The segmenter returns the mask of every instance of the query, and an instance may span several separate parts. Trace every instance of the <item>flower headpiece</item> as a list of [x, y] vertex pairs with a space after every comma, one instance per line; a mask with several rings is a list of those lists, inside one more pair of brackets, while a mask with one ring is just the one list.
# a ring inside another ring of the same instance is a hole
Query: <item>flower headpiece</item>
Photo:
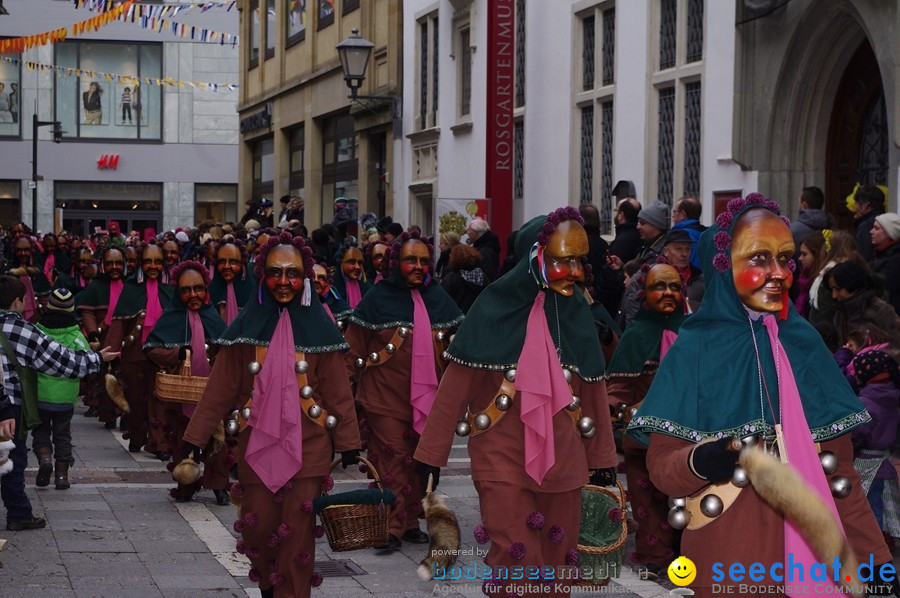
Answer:
[[[574, 220], [583, 226], [584, 221], [577, 209], [571, 206], [564, 206], [548, 214], [546, 221], [537, 235], [537, 240], [530, 251], [530, 261], [537, 259], [537, 280], [545, 289], [548, 285], [546, 262], [544, 256], [544, 251], [552, 236], [562, 222], [570, 220]], [[593, 280], [592, 269], [584, 256], [581, 260], [585, 275], [585, 285], [590, 289]]]
[[826, 252], [830, 252], [832, 247], [831, 239], [834, 231], [831, 229], [822, 229], [821, 233], [824, 239], [824, 246]]
[[242, 262], [246, 265], [249, 259], [249, 255], [247, 249], [246, 244], [242, 241], [231, 236], [226, 236], [219, 240], [216, 244], [215, 250], [216, 262], [218, 262], [218, 252], [227, 245], [233, 245], [239, 249], [241, 256]]
[[[729, 201], [725, 210], [716, 217], [716, 225], [720, 230], [713, 236], [713, 244], [717, 252], [712, 261], [714, 267], [721, 273], [727, 272], [731, 267], [730, 251], [732, 242], [732, 234], [733, 228], [738, 218], [744, 210], [755, 207], [768, 209], [779, 217], [786, 225], [790, 226], [790, 220], [786, 217], [780, 215], [780, 207], [778, 203], [766, 198], [761, 193], [750, 193], [744, 198], [736, 198]], [[795, 266], [792, 260], [789, 266], [792, 271]]]
[[313, 269], [314, 262], [312, 249], [306, 244], [303, 238], [299, 236], [295, 237], [289, 232], [284, 232], [270, 236], [265, 245], [262, 247], [255, 263], [254, 274], [261, 285], [264, 279], [265, 265], [268, 253], [274, 248], [280, 245], [290, 245], [296, 248], [301, 252], [304, 268], [304, 277], [308, 280], [312, 280], [314, 276]]
[[392, 270], [399, 268], [399, 259], [400, 253], [404, 244], [411, 240], [418, 240], [424, 243], [428, 249], [429, 253], [429, 273], [424, 284], [426, 287], [430, 282], [431, 278], [430, 274], [433, 269], [434, 255], [434, 249], [432, 244], [422, 237], [419, 231], [415, 230], [411, 232], [404, 232], [394, 240], [385, 254], [385, 258], [382, 263], [381, 267], [381, 271], [383, 278], [387, 278]]
[[177, 288], [178, 280], [180, 278], [181, 274], [188, 270], [194, 270], [201, 274], [205, 285], [209, 287], [210, 281], [209, 274], [207, 268], [199, 262], [195, 260], [188, 260], [179, 263], [172, 269], [169, 284]]
[[[659, 264], [672, 265], [670, 261], [664, 256], [660, 254], [652, 264], [648, 263], [642, 264], [639, 270], [634, 276], [635, 283], [639, 289], [636, 292], [636, 297], [642, 300], [644, 309], [651, 309], [646, 300], [646, 278], [652, 267]], [[681, 286], [682, 302], [687, 296], [687, 291], [682, 278], [681, 280]]]

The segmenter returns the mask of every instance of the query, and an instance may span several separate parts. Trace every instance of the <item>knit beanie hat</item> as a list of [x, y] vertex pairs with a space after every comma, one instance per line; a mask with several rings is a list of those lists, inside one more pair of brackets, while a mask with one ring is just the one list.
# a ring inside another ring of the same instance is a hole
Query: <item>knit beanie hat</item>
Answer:
[[898, 366], [897, 362], [888, 354], [879, 350], [872, 350], [859, 353], [853, 358], [853, 364], [857, 379], [860, 385], [865, 385], [870, 380], [879, 374], [886, 372], [892, 375], [894, 374]]
[[886, 213], [877, 215], [875, 219], [885, 231], [889, 238], [893, 241], [900, 240], [900, 215], [893, 213]]
[[53, 291], [49, 297], [47, 309], [63, 312], [73, 312], [74, 308], [74, 296], [68, 289], [58, 288]]
[[659, 200], [654, 200], [650, 205], [642, 209], [638, 215], [638, 219], [647, 223], [659, 229], [664, 231], [669, 228], [669, 218], [670, 220], [669, 208], [665, 203]]

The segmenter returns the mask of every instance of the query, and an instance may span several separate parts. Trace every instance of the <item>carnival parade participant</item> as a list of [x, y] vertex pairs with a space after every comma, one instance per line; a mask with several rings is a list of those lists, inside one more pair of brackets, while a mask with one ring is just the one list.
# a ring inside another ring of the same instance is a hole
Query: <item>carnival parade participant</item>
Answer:
[[[517, 232], [516, 255], [524, 256], [511, 271], [487, 287], [473, 305], [446, 354], [449, 362], [414, 458], [432, 470], [446, 465], [455, 432], [466, 437], [483, 523], [476, 528], [476, 541], [491, 544], [484, 562], [491, 567], [544, 566], [559, 567], [576, 565], [581, 505], [581, 487], [589, 481], [604, 485], [614, 484], [617, 459], [610, 421], [603, 371], [605, 363], [589, 306], [578, 284], [584, 284], [588, 240], [577, 211], [569, 206], [530, 220]], [[487, 581], [483, 590], [490, 596], [509, 596], [503, 581]], [[568, 589], [541, 595], [568, 596]]]
[[210, 296], [212, 303], [218, 310], [219, 314], [227, 325], [231, 324], [237, 316], [240, 310], [253, 296], [255, 281], [247, 266], [249, 257], [245, 245], [241, 241], [228, 238], [221, 241], [215, 248], [215, 269], [209, 289]]
[[153, 243], [143, 247], [139, 254], [140, 265], [134, 276], [126, 280], [109, 328], [108, 340], [113, 347], [121, 347], [119, 375], [130, 410], [128, 417], [128, 428], [129, 452], [138, 453], [142, 447], [165, 462], [169, 457], [164, 436], [165, 414], [166, 406], [156, 399], [153, 393], [156, 367], [142, 351], [142, 347], [174, 294], [172, 286], [161, 281], [164, 264], [164, 256], [160, 246]]
[[390, 273], [365, 296], [354, 311], [345, 335], [351, 348], [347, 356], [351, 377], [358, 382], [356, 399], [365, 411], [370, 436], [368, 440], [368, 456], [381, 474], [384, 485], [395, 492], [397, 499], [388, 525], [389, 541], [385, 548], [393, 550], [400, 548], [402, 540], [414, 543], [428, 543], [428, 535], [419, 529], [418, 521], [427, 478], [413, 461], [413, 455], [432, 405], [444, 364], [441, 356], [451, 333], [463, 319], [462, 313], [439, 284], [432, 283], [430, 273], [433, 262], [433, 249], [414, 232], [401, 234], [394, 242], [382, 268], [390, 267]]
[[[607, 388], [610, 405], [621, 421], [627, 423], [640, 405], [663, 358], [677, 336], [677, 332], [685, 317], [685, 295], [683, 282], [677, 270], [661, 256], [654, 265], [644, 264], [635, 276], [640, 291], [637, 296], [642, 302], [639, 311], [621, 338], [607, 369]], [[634, 560], [645, 567], [650, 575], [655, 577], [665, 570], [676, 556], [677, 536], [667, 521], [668, 507], [667, 497], [651, 483], [646, 464], [646, 447], [626, 434], [622, 440], [625, 470], [632, 513], [637, 523]]]
[[[259, 584], [263, 596], [309, 597], [312, 586], [321, 583], [321, 576], [313, 572], [315, 547], [312, 499], [319, 496], [330, 470], [332, 454], [340, 451], [344, 467], [356, 462], [360, 444], [352, 396], [341, 352], [348, 346], [317, 300], [311, 297], [312, 258], [302, 239], [284, 233], [267, 241], [257, 263], [258, 292], [216, 343], [221, 346], [204, 393], [184, 435], [184, 455], [195, 454], [206, 445], [223, 417], [239, 408], [240, 430], [237, 449], [239, 483], [232, 488], [232, 499], [240, 503], [240, 517], [234, 527], [242, 536], [236, 549], [251, 560], [250, 579]], [[252, 403], [244, 404], [252, 392]], [[249, 407], [249, 421], [243, 417]]]
[[383, 277], [381, 270], [383, 261], [386, 253], [389, 248], [386, 244], [379, 241], [367, 243], [365, 249], [366, 259], [367, 263], [366, 268], [366, 276], [372, 285], [377, 284]]
[[347, 302], [354, 310], [365, 294], [370, 290], [371, 286], [363, 276], [363, 252], [354, 244], [344, 244], [338, 252], [338, 267], [334, 274], [332, 286], [340, 298]]
[[[225, 326], [216, 309], [210, 304], [208, 296], [208, 271], [203, 264], [191, 260], [179, 263], [171, 272], [171, 283], [175, 288], [175, 294], [147, 338], [142, 348], [150, 360], [158, 366], [171, 371], [178, 368], [190, 349], [191, 376], [208, 377], [211, 370], [210, 361], [215, 357], [209, 342], [218, 338], [224, 330]], [[219, 505], [227, 504], [228, 466], [226, 462], [226, 453], [220, 445], [219, 451], [211, 451], [205, 455], [204, 487], [212, 489]], [[183, 451], [182, 437], [195, 408], [191, 405], [173, 404], [166, 410], [168, 450], [172, 455], [181, 455]], [[179, 484], [175, 496], [176, 502], [188, 502], [198, 488]]]
[[[756, 193], [732, 201], [702, 236], [698, 249], [706, 281], [706, 294], [699, 310], [681, 325], [678, 337], [659, 368], [643, 404], [628, 430], [649, 445], [647, 459], [651, 482], [667, 495], [679, 498], [669, 520], [686, 527], [681, 544], [682, 554], [694, 562], [698, 578], [690, 586], [698, 596], [713, 596], [714, 563], [762, 563], [758, 590], [762, 595], [782, 595], [776, 587], [790, 584], [796, 593], [813, 591], [814, 582], [810, 568], [817, 559], [811, 544], [816, 539], [802, 536], [792, 521], [765, 503], [742, 469], [735, 470], [739, 453], [732, 450], [733, 437], [744, 438], [746, 444], [763, 444], [770, 450], [774, 447], [836, 518], [859, 562], [879, 565], [892, 560], [854, 470], [850, 431], [870, 418], [829, 355], [818, 334], [795, 310], [788, 300], [795, 246], [785, 219], [779, 218], [779, 205]], [[806, 571], [804, 578], [787, 578], [789, 561]], [[785, 577], [775, 578], [771, 565], [783, 563]]]
[[34, 262], [35, 244], [31, 237], [25, 234], [17, 234], [13, 242], [13, 251], [14, 259], [8, 263], [6, 273], [19, 278], [26, 287], [25, 304], [22, 318], [34, 324], [39, 320], [42, 310], [46, 303], [52, 289], [49, 281], [40, 268], [36, 266]]
[[331, 286], [332, 278], [323, 264], [314, 264], [314, 288], [326, 312], [339, 328], [343, 329], [347, 320], [353, 311], [348, 304], [337, 296]]

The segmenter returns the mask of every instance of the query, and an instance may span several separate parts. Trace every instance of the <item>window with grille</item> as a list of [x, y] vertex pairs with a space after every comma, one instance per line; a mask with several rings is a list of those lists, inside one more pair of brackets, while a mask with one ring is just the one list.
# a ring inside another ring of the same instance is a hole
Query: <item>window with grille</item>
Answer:
[[601, 232], [605, 234], [612, 232], [612, 201], [611, 194], [612, 190], [613, 144], [614, 115], [613, 110], [613, 100], [601, 103], [601, 157], [600, 204], [599, 208], [601, 221]]
[[693, 82], [685, 85], [684, 154], [684, 184], [683, 195], [697, 196], [700, 192], [700, 175], [701, 113], [701, 82]]
[[303, 197], [303, 192], [305, 185], [305, 172], [304, 168], [305, 156], [305, 127], [303, 125], [289, 131], [289, 184], [292, 194]]
[[275, 25], [276, 21], [276, 0], [266, 0], [266, 46], [265, 55], [266, 59], [272, 58], [275, 53], [275, 47], [276, 29]]
[[657, 168], [658, 198], [671, 206], [673, 192], [674, 136], [675, 87], [659, 89], [658, 100], [658, 147]]
[[659, 46], [660, 57], [659, 58], [660, 69], [666, 69], [675, 66], [676, 62], [677, 12], [677, 0], [659, 0], [660, 4], [660, 23]]
[[418, 20], [417, 74], [416, 89], [416, 129], [421, 130], [436, 126], [437, 122], [438, 65], [439, 53], [438, 54], [437, 12]]
[[513, 149], [514, 155], [513, 186], [513, 199], [520, 199], [524, 197], [524, 120], [517, 120], [514, 124], [514, 145]]
[[251, 0], [249, 7], [250, 15], [250, 37], [249, 54], [248, 58], [249, 62], [249, 68], [253, 68], [257, 66], [259, 62], [261, 26], [260, 23], [260, 8], [258, 0]]
[[579, 198], [581, 203], [592, 203], [593, 199], [593, 175], [594, 171], [593, 158], [594, 116], [594, 110], [593, 106], [586, 106], [581, 109], [581, 134], [580, 157], [580, 196]]
[[690, 63], [702, 60], [703, 54], [703, 20], [704, 0], [687, 0], [687, 39], [686, 62]]
[[582, 90], [590, 90], [594, 88], [594, 74], [595, 62], [594, 57], [595, 35], [595, 18], [593, 14], [582, 19]]
[[472, 58], [470, 44], [470, 28], [460, 29], [459, 38], [459, 79], [459, 116], [469, 116], [471, 112], [472, 69]]
[[432, 38], [431, 58], [432, 68], [432, 96], [431, 100], [432, 126], [436, 126], [437, 122], [439, 79], [439, 37], [438, 18], [434, 17], [431, 24]]
[[615, 8], [610, 8], [603, 11], [602, 69], [602, 77], [603, 85], [609, 85], [614, 83], [615, 79]]
[[525, 22], [525, 0], [516, 0], [515, 15], [515, 71], [514, 75], [515, 79], [515, 107], [521, 107], [525, 105], [525, 66], [526, 54], [525, 37], [526, 33]]

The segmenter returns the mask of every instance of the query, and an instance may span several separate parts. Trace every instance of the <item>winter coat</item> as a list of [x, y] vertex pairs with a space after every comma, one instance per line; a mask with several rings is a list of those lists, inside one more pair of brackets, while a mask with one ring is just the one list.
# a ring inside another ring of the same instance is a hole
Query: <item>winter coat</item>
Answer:
[[[834, 325], [837, 330], [840, 344], [846, 343], [849, 331], [856, 327], [864, 329], [873, 326], [882, 330], [893, 340], [900, 339], [900, 319], [889, 304], [877, 297], [873, 289], [859, 291], [847, 299], [835, 301]], [[887, 351], [896, 359], [900, 356], [896, 349]], [[892, 346], [897, 347], [896, 341]]]
[[790, 226], [790, 230], [795, 243], [796, 249], [799, 252], [801, 242], [813, 233], [817, 232], [830, 227], [831, 219], [828, 213], [823, 210], [817, 209], [804, 209], [799, 212], [798, 218], [792, 221]]
[[[877, 377], [861, 388], [858, 395], [871, 417], [871, 421], [853, 429], [851, 433], [855, 456], [869, 454], [889, 450], [897, 439], [898, 424], [900, 424], [900, 391], [890, 379], [877, 381]], [[898, 476], [889, 459], [884, 459], [876, 474], [876, 479], [892, 479]]]
[[875, 257], [868, 263], [873, 271], [883, 276], [885, 280], [886, 299], [892, 306], [897, 314], [900, 314], [900, 241], [892, 245], [883, 251], [875, 251]]
[[637, 230], [637, 222], [624, 222], [626, 223], [616, 225], [616, 234], [614, 239], [610, 245], [610, 253], [620, 258], [623, 263], [627, 262], [635, 258], [641, 250], [643, 243]]
[[467, 313], [472, 304], [489, 282], [481, 267], [467, 270], [457, 269], [445, 271], [444, 277], [441, 281], [441, 285], [454, 301], [463, 313]]
[[[49, 406], [74, 405], [79, 395], [80, 380], [54, 377], [38, 373], [38, 398], [39, 408], [49, 403]], [[63, 323], [59, 320], [54, 321], [47, 316], [36, 326], [49, 337], [69, 349], [85, 351], [89, 351], [90, 347], [79, 326], [71, 318], [71, 324], [61, 327], [51, 327], [52, 324]]]
[[856, 250], [863, 258], [867, 262], [873, 259], [874, 251], [870, 232], [874, 225], [875, 219], [878, 214], [872, 211], [855, 221], [856, 232], [855, 232]]
[[486, 231], [480, 235], [478, 239], [472, 243], [472, 246], [477, 249], [482, 256], [482, 263], [481, 268], [491, 281], [496, 279], [500, 263], [500, 258], [501, 248], [498, 235], [490, 231]]

